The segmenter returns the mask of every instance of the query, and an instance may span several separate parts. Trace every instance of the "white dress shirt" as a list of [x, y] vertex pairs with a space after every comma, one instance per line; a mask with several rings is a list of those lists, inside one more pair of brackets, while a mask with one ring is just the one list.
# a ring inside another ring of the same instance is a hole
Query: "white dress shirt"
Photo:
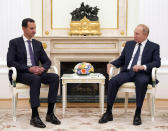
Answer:
[[[27, 40], [28, 42], [28, 40], [23, 34], [23, 39], [25, 44], [27, 55], [27, 66], [32, 66], [31, 59], [30, 58], [30, 54], [28, 44]], [[32, 40], [32, 39], [30, 39], [31, 43], [31, 47], [33, 51]]]
[[[141, 65], [142, 54], [145, 46], [147, 42], [147, 39], [141, 43], [140, 50], [140, 54], [138, 58], [137, 64], [135, 65]], [[136, 43], [133, 53], [131, 59], [127, 68], [129, 70], [131, 67], [132, 62], [136, 53], [138, 49], [139, 43]], [[145, 71], [147, 67], [146, 66], [146, 65], [143, 65], [145, 69], [144, 69]]]

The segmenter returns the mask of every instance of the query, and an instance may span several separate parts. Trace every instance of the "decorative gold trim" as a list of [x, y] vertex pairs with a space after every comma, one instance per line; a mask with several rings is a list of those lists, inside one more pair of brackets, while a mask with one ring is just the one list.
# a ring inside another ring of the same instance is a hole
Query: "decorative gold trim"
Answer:
[[120, 28], [101, 28], [101, 30], [115, 30]]
[[[119, 0], [117, 0], [117, 29], [119, 29]], [[115, 28], [114, 27], [114, 29], [115, 29]]]
[[124, 42], [123, 44], [122, 42], [122, 47], [125, 47], [126, 42]]
[[120, 35], [124, 35], [126, 33], [124, 31], [120, 31]]
[[[57, 48], [53, 48], [56, 49], [69, 49], [67, 50], [74, 49], [84, 49], [82, 48], [69, 48], [59, 47]], [[106, 48], [83, 48], [86, 49], [117, 49], [114, 47], [115, 48], [110, 48], [108, 47]]]
[[42, 1], [42, 37], [43, 35], [43, 0]]
[[[52, 14], [53, 4], [53, 0], [51, 0], [51, 30], [68, 30], [71, 28], [53, 28], [53, 18], [52, 16], [53, 12]], [[115, 29], [119, 29], [119, 0], [117, 0], [117, 27], [115, 28], [101, 28], [99, 29], [108, 30]]]
[[126, 0], [126, 36], [127, 34], [127, 30], [128, 18], [128, 0]]
[[47, 31], [45, 31], [45, 35], [48, 35], [50, 33]]
[[43, 48], [46, 49], [47, 48], [47, 44], [46, 43], [42, 43]]
[[77, 45], [84, 44], [93, 44], [91, 45], [96, 44], [112, 44], [116, 45], [117, 41], [116, 43], [52, 43], [55, 44], [68, 44], [66, 45], [71, 44], [79, 44]]
[[70, 30], [69, 35], [101, 35], [100, 29], [100, 25], [99, 21], [91, 21], [85, 17], [79, 21], [71, 21], [70, 26]]
[[52, 14], [53, 5], [53, 1], [51, 0], [51, 28], [53, 31], [53, 20], [52, 16], [53, 12]]

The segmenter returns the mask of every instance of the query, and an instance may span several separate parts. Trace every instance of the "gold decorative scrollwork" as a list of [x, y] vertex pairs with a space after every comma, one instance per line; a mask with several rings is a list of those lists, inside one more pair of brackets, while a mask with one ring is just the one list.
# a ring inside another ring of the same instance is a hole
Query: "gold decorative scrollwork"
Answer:
[[45, 31], [45, 35], [48, 35], [50, 33], [47, 31]]
[[70, 26], [70, 30], [69, 34], [72, 35], [101, 35], [100, 28], [100, 23], [97, 21], [91, 21], [85, 17], [79, 21], [71, 21]]
[[47, 48], [47, 44], [46, 43], [42, 43], [43, 48], [46, 49]]

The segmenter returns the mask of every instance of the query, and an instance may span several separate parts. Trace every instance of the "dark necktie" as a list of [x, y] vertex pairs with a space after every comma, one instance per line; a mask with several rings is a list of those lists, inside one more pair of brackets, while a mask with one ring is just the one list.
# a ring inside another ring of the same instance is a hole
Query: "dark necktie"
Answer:
[[31, 41], [29, 40], [27, 40], [28, 44], [29, 51], [30, 55], [30, 59], [31, 59], [32, 66], [33, 66], [37, 65], [35, 63], [34, 55], [31, 45]]
[[136, 74], [135, 73], [133, 70], [133, 66], [136, 65], [139, 57], [140, 51], [141, 43], [139, 43], [138, 48], [133, 60], [131, 65], [130, 72], [129, 72], [131, 77], [132, 77]]

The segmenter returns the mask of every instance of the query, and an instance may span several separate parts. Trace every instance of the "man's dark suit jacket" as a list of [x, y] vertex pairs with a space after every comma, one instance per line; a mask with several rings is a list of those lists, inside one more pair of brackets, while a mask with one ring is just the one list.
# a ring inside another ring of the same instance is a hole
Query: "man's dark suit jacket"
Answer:
[[[28, 71], [29, 67], [27, 65], [27, 54], [25, 44], [23, 38], [24, 37], [20, 37], [12, 40], [10, 40], [9, 45], [7, 56], [7, 66], [10, 67], [15, 67], [18, 73], [26, 73], [30, 72]], [[34, 53], [35, 61], [35, 62], [38, 67], [40, 62], [45, 69], [45, 72], [50, 68], [51, 64], [51, 62], [44, 50], [41, 42], [34, 39], [32, 39], [32, 44]]]
[[[161, 60], [160, 57], [160, 47], [159, 45], [148, 40], [147, 41], [147, 42], [142, 53], [141, 64], [142, 65], [146, 65], [147, 69], [146, 71], [150, 76], [151, 74], [151, 72], [153, 67], [158, 67], [156, 68], [160, 67], [161, 62], [159, 61]], [[136, 42], [134, 41], [128, 41], [125, 46], [122, 52], [120, 57], [112, 62], [110, 63], [112, 64], [118, 68], [118, 67], [122, 67], [122, 71], [126, 71], [132, 56]]]

